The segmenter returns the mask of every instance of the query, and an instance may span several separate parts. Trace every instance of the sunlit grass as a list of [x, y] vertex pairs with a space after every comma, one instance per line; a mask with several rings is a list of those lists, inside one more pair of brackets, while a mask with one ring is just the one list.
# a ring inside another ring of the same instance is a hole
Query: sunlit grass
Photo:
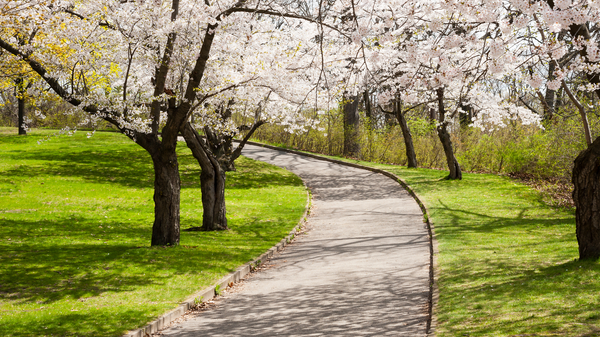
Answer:
[[[180, 301], [272, 247], [296, 225], [304, 209], [306, 196], [301, 180], [288, 172], [263, 163], [241, 158], [237, 162], [238, 171], [228, 173], [226, 196], [230, 230], [219, 232], [181, 232], [181, 246], [174, 248], [150, 247], [151, 229], [153, 218], [153, 174], [151, 161], [145, 151], [122, 135], [114, 133], [97, 133], [88, 140], [83, 133], [53, 137], [38, 146], [37, 141], [53, 131], [37, 131], [25, 137], [16, 135], [16, 129], [0, 128], [0, 336], [119, 336], [127, 330], [139, 327], [178, 305]], [[181, 214], [182, 228], [201, 225], [202, 215], [198, 165], [183, 144], [179, 148], [180, 171], [182, 179]]]
[[487, 174], [464, 174], [462, 181], [444, 180], [448, 172], [428, 169], [409, 169], [398, 166], [378, 164], [334, 157], [339, 159], [389, 171], [404, 179], [422, 199], [429, 211], [439, 246], [439, 304], [435, 313], [438, 319], [436, 336], [600, 336], [600, 313], [598, 307], [600, 300], [600, 262], [578, 261], [574, 211], [561, 208], [553, 208], [544, 203], [540, 193], [507, 177]]

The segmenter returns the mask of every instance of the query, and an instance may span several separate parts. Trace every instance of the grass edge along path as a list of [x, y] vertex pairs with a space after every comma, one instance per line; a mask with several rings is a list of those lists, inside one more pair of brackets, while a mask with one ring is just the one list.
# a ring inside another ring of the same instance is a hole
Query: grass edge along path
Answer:
[[[173, 248], [149, 247], [153, 214], [153, 174], [150, 159], [141, 148], [120, 134], [98, 132], [89, 140], [81, 133], [52, 137], [38, 145], [36, 141], [56, 132], [41, 130], [20, 138], [13, 129], [0, 128], [0, 336], [120, 336], [128, 330], [143, 326], [157, 317], [175, 308], [191, 294], [212, 284], [245, 263], [254, 259], [272, 247], [289, 233], [305, 210], [307, 193], [301, 180], [290, 172], [245, 158], [240, 158], [237, 172], [228, 173], [227, 188], [228, 216], [231, 230], [222, 232], [182, 232], [181, 245]], [[181, 220], [182, 229], [197, 225], [202, 219], [198, 165], [185, 146], [179, 146], [180, 175], [182, 179]]]
[[403, 167], [308, 153], [311, 155], [387, 171], [403, 179], [426, 205], [439, 247], [436, 282], [439, 288], [439, 300], [435, 306], [435, 335], [441, 336], [600, 336], [600, 315], [597, 311], [600, 295], [598, 291], [600, 268], [598, 261], [578, 261], [574, 211], [545, 204], [540, 193], [505, 176], [465, 173], [462, 181], [445, 180], [447, 171], [427, 169], [409, 169]]

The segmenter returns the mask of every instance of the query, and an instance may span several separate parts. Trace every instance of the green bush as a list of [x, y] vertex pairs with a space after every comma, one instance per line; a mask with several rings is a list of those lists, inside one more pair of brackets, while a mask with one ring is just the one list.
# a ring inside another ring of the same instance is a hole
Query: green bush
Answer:
[[[579, 115], [572, 113], [565, 117], [557, 116], [551, 121], [545, 122], [544, 127], [526, 126], [514, 121], [509, 121], [507, 126], [490, 131], [482, 131], [476, 128], [453, 125], [451, 132], [456, 157], [465, 171], [504, 174], [510, 173], [569, 183], [574, 159], [586, 146]], [[340, 111], [334, 110], [322, 116], [320, 127], [325, 131], [311, 130], [303, 134], [288, 134], [283, 126], [271, 125], [263, 126], [255, 135], [254, 139], [301, 150], [339, 156], [343, 154], [343, 119]], [[406, 165], [407, 161], [403, 136], [400, 127], [382, 119], [371, 121], [363, 116], [359, 134], [361, 148], [357, 159], [390, 164]], [[424, 117], [418, 112], [413, 112], [406, 117], [412, 135], [419, 166], [427, 168], [447, 169], [444, 153], [436, 131], [436, 123]], [[594, 138], [600, 134], [600, 118], [593, 113], [588, 116]]]

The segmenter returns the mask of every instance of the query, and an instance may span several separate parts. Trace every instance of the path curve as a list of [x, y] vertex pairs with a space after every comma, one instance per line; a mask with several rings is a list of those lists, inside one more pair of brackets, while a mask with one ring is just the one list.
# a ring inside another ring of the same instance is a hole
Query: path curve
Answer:
[[313, 193], [313, 206], [308, 222], [308, 231], [270, 261], [271, 267], [250, 278], [240, 291], [220, 300], [217, 307], [163, 331], [163, 335], [184, 337], [201, 336], [219, 337], [224, 336], [426, 336], [427, 304], [429, 288], [429, 248], [428, 233], [421, 210], [413, 198], [394, 180], [377, 173], [286, 152], [246, 144], [243, 152], [244, 156], [283, 167], [300, 176]]

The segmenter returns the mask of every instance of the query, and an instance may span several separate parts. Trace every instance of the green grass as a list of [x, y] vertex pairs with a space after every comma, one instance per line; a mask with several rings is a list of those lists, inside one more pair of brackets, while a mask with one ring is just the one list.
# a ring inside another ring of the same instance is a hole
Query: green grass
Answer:
[[505, 176], [464, 173], [462, 181], [444, 180], [448, 172], [428, 169], [408, 169], [404, 167], [371, 163], [334, 157], [338, 159], [386, 170], [404, 179], [419, 196], [428, 208], [439, 245], [439, 303], [436, 314], [438, 321], [436, 336], [600, 336], [600, 263], [596, 261], [578, 261], [578, 251], [575, 233], [575, 218], [573, 210], [551, 207], [544, 203], [540, 193]]
[[[97, 133], [88, 140], [81, 131], [72, 136], [56, 136], [38, 145], [37, 141], [53, 131], [36, 131], [25, 137], [16, 135], [14, 128], [0, 128], [0, 336], [119, 336], [127, 330], [139, 327], [178, 305], [185, 298], [259, 255], [281, 240], [297, 223], [304, 210], [306, 195], [301, 180], [288, 172], [263, 163], [241, 157], [237, 163], [238, 171], [228, 173], [226, 195], [230, 230], [219, 232], [181, 232], [181, 246], [173, 248], [149, 247], [153, 217], [153, 174], [151, 161], [145, 151], [122, 135], [114, 133]], [[199, 166], [183, 144], [179, 153], [182, 182], [181, 203], [181, 228], [200, 225], [202, 216], [199, 182]]]

